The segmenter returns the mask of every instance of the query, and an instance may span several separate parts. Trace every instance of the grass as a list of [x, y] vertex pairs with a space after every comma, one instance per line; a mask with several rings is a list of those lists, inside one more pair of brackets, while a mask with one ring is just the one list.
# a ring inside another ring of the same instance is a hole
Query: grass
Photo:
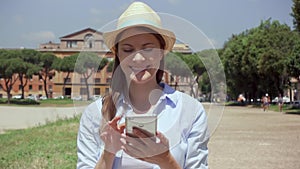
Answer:
[[[229, 106], [248, 106], [256, 108], [261, 108], [262, 110], [262, 104], [260, 103], [255, 103], [251, 104], [236, 102], [228, 102], [224, 105]], [[288, 104], [284, 104], [283, 107], [282, 111], [286, 113], [287, 114], [299, 114], [300, 116], [300, 109], [298, 108], [294, 108], [290, 105]], [[269, 109], [270, 110], [274, 111], [279, 112], [279, 108], [277, 104], [270, 104]]]
[[[76, 168], [77, 156], [76, 140], [80, 116], [69, 119], [62, 119], [55, 122], [46, 124], [47, 125], [27, 129], [6, 131], [4, 134], [0, 134], [0, 169], [71, 169]], [[300, 109], [291, 109], [288, 104], [283, 107], [284, 112], [291, 114], [300, 114]], [[68, 104], [69, 101], [59, 100], [52, 100], [48, 99], [43, 104], [48, 105], [60, 103], [61, 105]], [[270, 105], [270, 110], [278, 111], [278, 105]], [[251, 107], [262, 108], [258, 104]], [[70, 104], [73, 104], [72, 99]], [[231, 103], [226, 105], [232, 105]]]
[[50, 123], [46, 125], [27, 129], [19, 130], [6, 131], [5, 133], [0, 135], [0, 169], [63, 169], [76, 168], [77, 157], [76, 150], [76, 143], [77, 133], [79, 125], [79, 117], [75, 117], [71, 119], [63, 119], [53, 123]]
[[23, 106], [30, 107], [28, 106], [37, 107], [53, 107], [51, 106], [58, 107], [71, 107], [75, 105], [78, 106], [83, 105], [87, 105], [93, 102], [93, 100], [85, 101], [74, 101], [71, 99], [53, 99], [39, 100], [40, 104], [38, 105], [26, 105], [12, 104], [7, 104], [4, 102], [8, 99], [1, 99], [2, 104], [0, 104], [0, 105], [5, 106]]

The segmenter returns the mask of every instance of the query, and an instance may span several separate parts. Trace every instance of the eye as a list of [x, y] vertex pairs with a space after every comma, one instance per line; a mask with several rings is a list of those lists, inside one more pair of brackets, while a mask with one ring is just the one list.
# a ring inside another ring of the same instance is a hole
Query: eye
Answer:
[[148, 52], [154, 51], [153, 50], [153, 48], [144, 48], [143, 51]]
[[132, 53], [133, 51], [133, 49], [123, 49], [123, 52], [128, 53]]

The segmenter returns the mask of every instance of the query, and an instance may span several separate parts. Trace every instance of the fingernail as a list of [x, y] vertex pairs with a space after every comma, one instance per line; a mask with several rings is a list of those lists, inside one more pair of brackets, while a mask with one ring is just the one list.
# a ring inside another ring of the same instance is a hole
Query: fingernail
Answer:
[[126, 144], [126, 140], [124, 138], [120, 138], [121, 143]]

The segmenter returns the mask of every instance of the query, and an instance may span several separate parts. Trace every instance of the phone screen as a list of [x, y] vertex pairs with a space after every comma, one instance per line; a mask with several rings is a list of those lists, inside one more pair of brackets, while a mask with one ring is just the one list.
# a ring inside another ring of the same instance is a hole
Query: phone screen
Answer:
[[133, 127], [135, 127], [139, 128], [148, 132], [153, 136], [157, 135], [156, 134], [157, 126], [157, 116], [155, 115], [129, 115], [125, 117], [126, 133], [133, 133], [132, 131]]

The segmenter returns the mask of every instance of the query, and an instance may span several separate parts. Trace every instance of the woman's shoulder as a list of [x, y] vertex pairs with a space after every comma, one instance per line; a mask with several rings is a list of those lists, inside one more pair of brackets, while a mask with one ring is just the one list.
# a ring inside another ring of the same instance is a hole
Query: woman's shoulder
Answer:
[[87, 118], [94, 119], [100, 119], [102, 115], [101, 116], [102, 103], [102, 99], [100, 99], [102, 98], [98, 99], [95, 101], [91, 103], [85, 107], [83, 112], [83, 116], [86, 116]]

